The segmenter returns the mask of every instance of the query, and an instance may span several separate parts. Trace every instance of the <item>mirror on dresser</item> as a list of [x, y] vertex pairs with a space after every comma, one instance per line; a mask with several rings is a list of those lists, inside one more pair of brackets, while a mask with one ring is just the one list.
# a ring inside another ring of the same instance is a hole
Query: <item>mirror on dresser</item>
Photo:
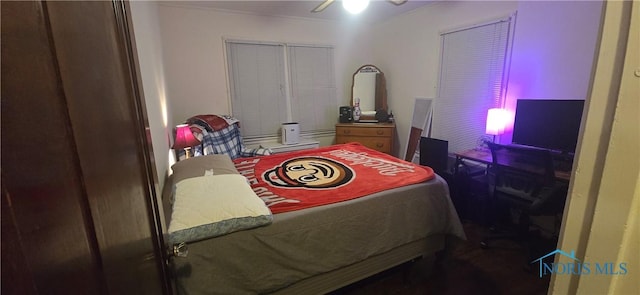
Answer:
[[[352, 142], [358, 142], [367, 147], [390, 155], [395, 156], [395, 125], [392, 120], [388, 117], [386, 87], [386, 83], [384, 74], [378, 67], [369, 64], [361, 67], [353, 74], [351, 104], [353, 107], [359, 98], [361, 110], [361, 115], [359, 121], [341, 123], [336, 124], [336, 144], [340, 144]], [[380, 113], [376, 117], [376, 110]]]
[[367, 121], [376, 122], [376, 111], [381, 110], [386, 114], [387, 112], [387, 104], [386, 83], [384, 74], [379, 68], [370, 64], [361, 66], [353, 75], [352, 86], [351, 105], [354, 107], [359, 100], [359, 106], [361, 111], [360, 122], [365, 122]]

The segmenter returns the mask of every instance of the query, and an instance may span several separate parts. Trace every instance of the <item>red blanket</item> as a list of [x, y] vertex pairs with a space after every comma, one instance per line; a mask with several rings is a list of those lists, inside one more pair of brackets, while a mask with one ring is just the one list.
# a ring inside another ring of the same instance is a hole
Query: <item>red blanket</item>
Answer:
[[434, 174], [432, 168], [416, 165], [365, 147], [356, 143], [349, 143], [296, 152], [286, 153], [260, 157], [235, 159], [234, 163], [238, 171], [247, 177], [254, 191], [267, 205], [274, 214], [318, 206], [352, 199], [394, 188], [422, 182], [434, 178]]

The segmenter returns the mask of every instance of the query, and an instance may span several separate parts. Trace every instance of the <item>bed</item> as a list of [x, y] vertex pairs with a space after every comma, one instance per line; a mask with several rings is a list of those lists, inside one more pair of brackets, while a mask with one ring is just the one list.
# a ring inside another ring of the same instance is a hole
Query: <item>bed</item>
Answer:
[[[171, 264], [178, 294], [323, 294], [421, 256], [432, 255], [446, 248], [449, 242], [466, 238], [450, 198], [446, 182], [429, 168], [418, 166], [353, 143], [276, 155], [232, 160], [224, 155], [211, 155], [182, 160], [172, 167], [174, 172], [165, 186], [164, 195], [166, 214], [169, 225], [169, 242], [174, 243], [187, 242], [189, 251], [188, 257], [173, 259]], [[241, 191], [258, 199], [264, 208], [251, 208], [246, 215], [231, 217], [220, 217], [212, 222], [202, 221], [195, 225], [184, 224], [181, 219], [206, 213], [193, 214], [183, 210], [180, 200], [203, 210], [202, 199], [189, 200], [194, 189], [185, 190], [186, 184], [204, 182], [206, 187], [216, 187], [216, 198], [231, 193], [228, 200], [215, 199], [213, 207], [225, 214], [236, 209], [225, 208], [215, 205], [236, 203], [239, 192], [227, 193], [228, 185], [243, 187]], [[306, 165], [322, 175], [330, 175], [321, 164], [327, 161], [340, 163], [347, 166], [335, 168], [344, 176], [322, 182], [314, 187], [307, 182], [312, 178], [307, 174], [294, 174]], [[366, 171], [384, 174], [391, 180], [392, 187], [384, 185]], [[302, 158], [312, 162], [304, 164], [295, 161]], [[184, 211], [182, 216], [176, 211]]]

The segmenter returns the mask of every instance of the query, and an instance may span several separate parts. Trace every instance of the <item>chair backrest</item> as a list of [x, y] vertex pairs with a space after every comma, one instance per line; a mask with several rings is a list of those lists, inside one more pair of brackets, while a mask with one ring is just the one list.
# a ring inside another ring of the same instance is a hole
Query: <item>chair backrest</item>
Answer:
[[556, 193], [556, 183], [552, 155], [548, 150], [515, 146], [494, 144], [490, 142], [489, 147], [492, 154], [493, 162], [492, 167], [495, 174], [494, 195], [499, 198], [505, 199], [522, 207], [534, 207], [539, 208], [545, 202], [553, 196], [547, 194]]
[[419, 150], [420, 157], [419, 161], [420, 165], [430, 166], [436, 173], [441, 175], [447, 170], [448, 166], [448, 141], [433, 138], [421, 137]]

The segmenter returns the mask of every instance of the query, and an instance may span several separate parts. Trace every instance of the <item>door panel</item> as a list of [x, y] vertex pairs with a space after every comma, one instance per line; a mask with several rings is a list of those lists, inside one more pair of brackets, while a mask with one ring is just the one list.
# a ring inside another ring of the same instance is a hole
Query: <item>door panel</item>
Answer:
[[[3, 2], [2, 8], [2, 167], [3, 197], [15, 219], [16, 239], [27, 262], [23, 269], [27, 282], [34, 282], [37, 293], [67, 294], [71, 291], [78, 294], [169, 294], [163, 263], [162, 242], [155, 216], [155, 179], [145, 136], [146, 118], [140, 108], [144, 105], [136, 83], [136, 74], [130, 58], [131, 48], [123, 3], [117, 1], [57, 2]], [[9, 278], [2, 272], [3, 294]], [[3, 218], [3, 227], [12, 220]], [[20, 258], [5, 257], [11, 261]]]
[[[2, 179], [7, 191], [6, 197], [17, 228], [23, 253], [38, 291], [47, 290], [53, 293], [63, 293], [71, 283], [82, 293], [99, 293], [102, 284], [98, 275], [99, 258], [92, 231], [88, 229], [92, 223], [85, 218], [88, 214], [88, 205], [83, 195], [82, 180], [64, 101], [64, 95], [59, 83], [55, 58], [49, 43], [48, 30], [44, 17], [45, 11], [39, 2], [2, 2]], [[3, 279], [3, 290], [6, 285]]]

